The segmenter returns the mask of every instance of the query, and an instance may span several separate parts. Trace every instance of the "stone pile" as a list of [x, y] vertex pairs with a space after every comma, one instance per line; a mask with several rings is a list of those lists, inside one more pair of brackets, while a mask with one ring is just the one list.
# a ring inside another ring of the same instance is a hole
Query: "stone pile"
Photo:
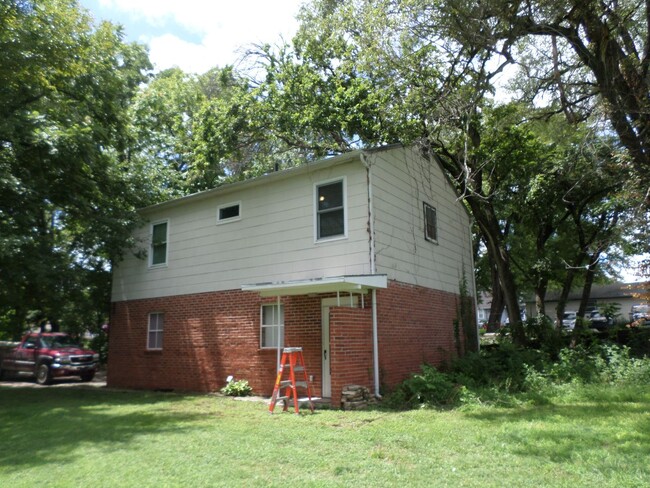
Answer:
[[376, 403], [368, 388], [358, 385], [349, 385], [343, 388], [341, 400], [341, 410], [358, 410], [366, 408], [371, 404]]

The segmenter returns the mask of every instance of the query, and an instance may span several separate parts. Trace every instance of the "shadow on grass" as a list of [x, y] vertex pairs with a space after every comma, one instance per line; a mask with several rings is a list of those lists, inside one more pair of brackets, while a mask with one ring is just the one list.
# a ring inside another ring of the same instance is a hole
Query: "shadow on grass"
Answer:
[[[525, 408], [484, 410], [468, 413], [467, 416], [501, 428], [499, 435], [504, 448], [518, 455], [533, 457], [546, 461], [562, 463], [577, 459], [588, 459], [596, 457], [604, 452], [614, 453], [632, 461], [650, 458], [650, 402], [647, 397], [633, 401], [617, 401], [610, 399], [593, 400], [568, 404], [550, 404]], [[603, 458], [598, 461], [604, 470], [621, 468], [619, 466], [607, 466], [608, 460]]]
[[97, 389], [0, 388], [0, 471], [10, 472], [50, 464], [62, 464], [73, 460], [84, 447], [97, 450], [137, 449], [138, 436], [189, 430], [193, 423], [206, 418], [205, 412], [188, 413], [185, 409], [174, 408], [174, 404], [186, 400], [187, 396], [165, 393], [120, 391]]

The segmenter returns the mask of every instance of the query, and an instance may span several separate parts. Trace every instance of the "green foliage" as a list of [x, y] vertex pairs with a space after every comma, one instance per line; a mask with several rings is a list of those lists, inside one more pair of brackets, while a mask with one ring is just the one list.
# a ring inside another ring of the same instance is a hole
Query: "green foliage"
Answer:
[[100, 363], [104, 365], [108, 363], [108, 349], [109, 339], [108, 335], [105, 331], [99, 330], [94, 336], [90, 342], [89, 347], [93, 350], [100, 355]]
[[519, 347], [507, 342], [489, 348], [485, 347], [480, 352], [469, 354], [455, 361], [452, 366], [449, 373], [455, 382], [466, 386], [471, 389], [492, 388], [503, 389], [512, 393], [522, 391], [528, 368], [542, 369], [545, 362], [545, 355], [537, 350]]
[[452, 405], [457, 401], [459, 393], [458, 387], [453, 382], [449, 376], [437, 370], [435, 367], [426, 364], [421, 366], [421, 373], [415, 374], [403, 382], [399, 386], [387, 399], [387, 404], [400, 408], [412, 408], [423, 405], [434, 406], [441, 406]]
[[553, 397], [576, 385], [606, 385], [631, 386], [650, 383], [650, 359], [632, 357], [629, 348], [605, 343], [561, 349], [555, 357], [541, 351], [517, 347], [509, 343], [504, 343], [495, 347], [483, 349], [480, 353], [470, 354], [454, 362], [446, 373], [427, 365], [422, 366], [422, 373], [412, 375], [387, 396], [386, 405], [395, 408], [413, 408], [419, 406], [447, 407], [464, 405], [468, 406], [482, 404], [514, 405], [524, 402], [543, 404], [551, 402]]
[[107, 23], [96, 25], [74, 0], [43, 0], [39, 1], [4, 1], [0, 8], [0, 279], [0, 314], [5, 332], [15, 338], [28, 326], [28, 316], [38, 321], [47, 318], [57, 327], [79, 330], [101, 324], [107, 312], [110, 267], [128, 245], [130, 229], [136, 219], [134, 209], [148, 201], [150, 186], [140, 168], [129, 161], [130, 128], [127, 108], [150, 66], [144, 47], [123, 42], [121, 29]]
[[560, 350], [567, 345], [566, 337], [561, 329], [555, 327], [553, 322], [549, 317], [543, 316], [531, 317], [524, 322], [524, 327], [528, 344], [531, 347], [539, 349], [551, 357], [556, 357]]
[[222, 394], [229, 396], [249, 396], [252, 392], [252, 388], [249, 384], [247, 380], [232, 380], [228, 382], [226, 386], [225, 386], [220, 390]]

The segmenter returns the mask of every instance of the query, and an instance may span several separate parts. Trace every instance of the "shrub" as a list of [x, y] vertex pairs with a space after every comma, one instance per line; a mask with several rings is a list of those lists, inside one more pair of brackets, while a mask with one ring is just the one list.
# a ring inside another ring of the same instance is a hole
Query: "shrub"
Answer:
[[446, 406], [454, 404], [458, 400], [459, 392], [459, 386], [453, 383], [449, 376], [430, 365], [425, 364], [421, 366], [421, 373], [414, 374], [403, 382], [387, 397], [387, 405], [397, 408], [412, 408], [418, 406]]
[[397, 408], [413, 408], [419, 406], [469, 406], [483, 404], [510, 406], [524, 402], [538, 404], [548, 404], [554, 397], [569, 395], [578, 385], [597, 384], [637, 385], [650, 383], [650, 358], [634, 358], [628, 346], [588, 341], [573, 348], [560, 349], [556, 358], [544, 351], [518, 347], [507, 342], [484, 348], [478, 353], [471, 353], [455, 361], [447, 372], [442, 372], [429, 365], [423, 365], [421, 373], [415, 374], [403, 382], [386, 399], [386, 406]]
[[249, 396], [252, 392], [252, 388], [249, 384], [247, 380], [231, 380], [220, 390], [222, 394], [229, 396]]
[[522, 348], [506, 341], [492, 347], [485, 347], [479, 353], [469, 354], [455, 361], [452, 365], [450, 374], [454, 382], [462, 384], [470, 388], [477, 388], [494, 387], [511, 392], [522, 391], [528, 367], [542, 370], [547, 359], [545, 355], [537, 350]]

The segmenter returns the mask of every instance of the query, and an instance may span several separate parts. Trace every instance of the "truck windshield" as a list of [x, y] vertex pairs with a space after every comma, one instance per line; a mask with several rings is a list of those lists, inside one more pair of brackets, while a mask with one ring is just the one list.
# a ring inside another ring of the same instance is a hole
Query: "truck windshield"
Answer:
[[44, 347], [51, 348], [74, 347], [79, 347], [77, 343], [69, 336], [65, 335], [66, 336], [41, 336], [41, 340]]

